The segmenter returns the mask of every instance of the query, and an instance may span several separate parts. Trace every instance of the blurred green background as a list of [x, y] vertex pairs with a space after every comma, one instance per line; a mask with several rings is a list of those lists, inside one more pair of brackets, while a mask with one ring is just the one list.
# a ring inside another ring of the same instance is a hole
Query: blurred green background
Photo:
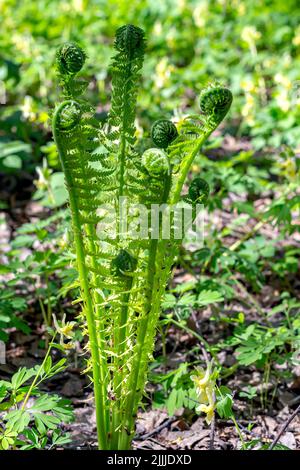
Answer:
[[147, 130], [153, 120], [162, 115], [177, 116], [198, 107], [196, 96], [203, 86], [215, 78], [232, 89], [234, 99], [231, 120], [226, 122], [231, 136], [251, 141], [251, 149], [265, 152], [286, 143], [295, 149], [300, 139], [299, 75], [300, 65], [300, 6], [297, 0], [276, 1], [236, 0], [169, 0], [159, 1], [137, 0], [126, 1], [76, 0], [65, 1], [47, 0], [1, 0], [1, 12], [0, 67], [1, 117], [0, 146], [0, 172], [5, 175], [1, 182], [8, 188], [16, 184], [11, 174], [32, 174], [45, 157], [50, 167], [57, 168], [58, 164], [51, 136], [49, 115], [59, 94], [55, 78], [54, 57], [57, 46], [67, 40], [77, 41], [87, 50], [88, 60], [83, 74], [91, 80], [89, 94], [100, 114], [108, 110], [110, 94], [109, 64], [115, 30], [124, 23], [133, 23], [145, 29], [148, 40], [148, 47], [139, 102], [139, 119], [143, 129]]

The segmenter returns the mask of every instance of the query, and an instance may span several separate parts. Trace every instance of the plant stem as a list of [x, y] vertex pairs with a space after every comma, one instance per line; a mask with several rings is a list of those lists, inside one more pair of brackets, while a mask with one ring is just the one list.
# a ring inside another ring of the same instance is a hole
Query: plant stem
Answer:
[[155, 266], [158, 240], [151, 240], [150, 244], [149, 255], [146, 297], [145, 311], [143, 317], [140, 321], [137, 337], [135, 356], [132, 365], [132, 371], [128, 385], [129, 395], [126, 403], [125, 416], [122, 432], [119, 443], [119, 450], [126, 450], [129, 448], [132, 437], [132, 427], [134, 423], [134, 417], [133, 415], [134, 407], [139, 390], [137, 390], [137, 386], [139, 379], [141, 370], [141, 361], [143, 354], [143, 348], [147, 332], [148, 322], [150, 316], [152, 295], [151, 295], [154, 290]]
[[120, 315], [120, 320], [116, 333], [115, 331], [116, 354], [115, 366], [114, 383], [115, 401], [112, 412], [112, 435], [111, 450], [118, 450], [118, 443], [120, 435], [120, 429], [117, 429], [120, 424], [121, 418], [121, 412], [120, 405], [121, 403], [119, 390], [121, 386], [123, 377], [123, 369], [125, 365], [122, 361], [122, 356], [125, 351], [126, 343], [126, 335], [128, 316], [128, 305], [133, 281], [133, 277], [126, 282], [126, 292], [122, 296], [122, 304]]
[[[149, 249], [147, 274], [148, 272], [147, 282], [145, 312], [144, 316], [141, 320], [137, 337], [136, 350], [134, 359], [132, 365], [132, 373], [129, 382], [129, 395], [125, 407], [125, 412], [122, 432], [119, 443], [119, 449], [125, 450], [129, 448], [133, 433], [134, 417], [135, 410], [141, 391], [136, 389], [139, 382], [145, 372], [143, 361], [144, 343], [147, 335], [152, 336], [148, 330], [148, 326], [149, 318], [158, 314], [160, 309], [160, 291], [163, 284], [162, 279], [162, 271], [165, 260], [167, 244], [164, 239], [158, 249], [158, 240], [151, 240]], [[181, 165], [180, 174], [170, 199], [170, 205], [176, 204], [179, 201], [183, 185], [193, 160], [208, 137], [213, 130], [208, 130], [199, 138], [197, 144], [191, 153], [186, 156]], [[169, 177], [166, 182], [162, 203], [167, 202], [170, 190], [171, 179]], [[162, 263], [158, 263], [156, 259], [157, 253], [159, 251], [159, 257]], [[155, 284], [156, 280], [157, 286]]]
[[232, 244], [229, 248], [230, 251], [234, 251], [238, 248], [246, 241], [250, 238], [264, 226], [267, 222], [267, 220], [261, 220], [255, 225], [253, 229], [248, 232], [241, 238]]
[[74, 237], [77, 256], [77, 261], [81, 287], [82, 287], [82, 294], [84, 301], [84, 309], [86, 316], [89, 335], [91, 355], [92, 355], [92, 364], [94, 387], [96, 412], [97, 428], [99, 444], [100, 448], [107, 449], [106, 420], [105, 411], [106, 393], [103, 389], [104, 379], [100, 366], [99, 353], [99, 348], [96, 330], [96, 324], [94, 316], [93, 307], [85, 262], [85, 256], [83, 243], [81, 233], [76, 200], [73, 196], [72, 191], [70, 191], [70, 205], [72, 213]]
[[245, 442], [240, 429], [238, 424], [236, 420], [234, 415], [232, 414], [231, 418], [235, 426], [237, 432], [241, 441], [242, 447], [244, 450], [245, 448]]
[[124, 180], [126, 164], [126, 146], [127, 142], [126, 137], [126, 128], [128, 125], [128, 120], [126, 110], [127, 104], [130, 99], [130, 94], [131, 82], [130, 78], [132, 74], [131, 70], [132, 66], [131, 58], [129, 56], [129, 61], [126, 67], [126, 72], [127, 78], [124, 89], [123, 101], [122, 120], [120, 131], [121, 137], [120, 148], [120, 152], [118, 156], [120, 172], [119, 173], [119, 191], [118, 193], [119, 197], [122, 197], [124, 193]]
[[[118, 449], [118, 443], [120, 432], [118, 428], [120, 424], [120, 417], [121, 413], [120, 406], [120, 396], [119, 389], [121, 385], [123, 373], [122, 368], [122, 362], [121, 358], [125, 348], [128, 314], [128, 307], [131, 289], [133, 282], [132, 278], [126, 283], [125, 292], [121, 297], [122, 304], [120, 314], [117, 319], [117, 323], [114, 328], [114, 342], [116, 349], [116, 355], [114, 359], [114, 365], [115, 371], [113, 379], [114, 384], [113, 388], [116, 402], [112, 405], [112, 416], [111, 443], [110, 448], [114, 450]], [[123, 96], [122, 99], [123, 103], [122, 116], [120, 131], [120, 151], [118, 155], [119, 171], [119, 180], [117, 222], [117, 240], [120, 241], [120, 231], [123, 235], [123, 209], [120, 208], [121, 199], [124, 195], [125, 184], [126, 156], [127, 139], [126, 138], [126, 129], [128, 125], [128, 120], [126, 110], [127, 103], [130, 98], [130, 89], [132, 85], [130, 78], [132, 74], [132, 62], [130, 56], [129, 61], [126, 67], [126, 73], [127, 79], [125, 83]]]
[[211, 422], [210, 427], [210, 435], [209, 450], [214, 450], [214, 446], [215, 432], [215, 425], [216, 417], [214, 412]]
[[107, 449], [107, 438], [106, 397], [107, 392], [105, 388], [105, 379], [102, 368], [96, 329], [96, 324], [94, 314], [87, 269], [85, 262], [85, 253], [80, 221], [79, 212], [76, 198], [73, 190], [74, 184], [72, 176], [68, 168], [65, 164], [65, 158], [57, 131], [58, 121], [58, 114], [65, 105], [64, 101], [57, 109], [53, 117], [53, 133], [55, 142], [57, 146], [61, 162], [69, 192], [69, 201], [72, 217], [73, 229], [75, 245], [77, 257], [77, 264], [84, 305], [84, 310], [87, 322], [92, 360], [92, 366], [94, 386], [96, 414], [96, 418], [99, 447], [103, 449]]
[[200, 150], [203, 144], [211, 134], [212, 130], [208, 130], [199, 138], [196, 140], [198, 141], [192, 152], [185, 157], [182, 161], [180, 169], [180, 173], [176, 184], [174, 189], [171, 194], [171, 204], [175, 204], [179, 201], [181, 194], [182, 188], [187, 176], [191, 166], [196, 156]]
[[[158, 251], [159, 239], [151, 239], [149, 249], [145, 295], [144, 314], [140, 321], [137, 336], [136, 347], [134, 353], [135, 355], [132, 364], [132, 371], [129, 379], [129, 383], [128, 387], [129, 393], [125, 406], [124, 419], [119, 441], [119, 449], [124, 450], [128, 449], [132, 438], [134, 423], [134, 419], [136, 411], [142, 391], [140, 388], [137, 389], [139, 383], [145, 374], [145, 365], [147, 361], [144, 356], [150, 352], [144, 345], [145, 341], [152, 340], [153, 332], [149, 330], [149, 319], [153, 320], [158, 315], [160, 304], [161, 289], [164, 284], [160, 275], [161, 266], [157, 264], [157, 252], [162, 259], [165, 253], [163, 248], [166, 246], [165, 239], [162, 245]], [[163, 205], [167, 201], [171, 185], [171, 175], [169, 174], [165, 180], [164, 189], [161, 201]], [[162, 214], [160, 214], [159, 224], [160, 228], [159, 233], [159, 237], [161, 234]], [[153, 301], [156, 295], [156, 302]]]
[[53, 342], [57, 333], [55, 332], [54, 337], [53, 335], [52, 341], [49, 345], [45, 356], [38, 370], [32, 383], [31, 384], [29, 389], [26, 395], [21, 408], [22, 412], [24, 410], [34, 388], [43, 369], [48, 358], [50, 353], [53, 346]]
[[38, 299], [41, 311], [45, 325], [46, 326], [51, 326], [49, 325], [48, 325], [48, 321], [47, 316], [44, 305], [40, 297]]
[[172, 318], [170, 318], [170, 323], [174, 324], [174, 325], [192, 335], [199, 340], [200, 344], [206, 345], [205, 346], [206, 348], [214, 359], [217, 364], [219, 364], [218, 358], [217, 358], [216, 354], [212, 351], [211, 347], [207, 341], [200, 335], [196, 332], [185, 325], [184, 324], [177, 321]]

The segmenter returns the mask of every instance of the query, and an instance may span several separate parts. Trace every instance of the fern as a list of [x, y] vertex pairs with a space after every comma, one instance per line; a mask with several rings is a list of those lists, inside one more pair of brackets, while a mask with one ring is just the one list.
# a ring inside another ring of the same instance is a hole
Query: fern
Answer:
[[[177, 221], [171, 217], [172, 235], [170, 239], [163, 237], [163, 217], [167, 207], [180, 201], [188, 202], [194, 210], [197, 203], [206, 203], [210, 190], [205, 180], [197, 176], [190, 185], [187, 195], [182, 196], [182, 189], [192, 162], [206, 140], [223, 119], [230, 108], [232, 96], [230, 91], [218, 85], [211, 85], [203, 90], [200, 96], [201, 116], [189, 116], [177, 127], [170, 121], [162, 119], [154, 123], [151, 133], [154, 146], [140, 155], [137, 149], [135, 123], [137, 95], [146, 44], [143, 30], [132, 25], [126, 25], [117, 30], [114, 46], [116, 51], [111, 63], [112, 83], [112, 103], [107, 123], [100, 128], [92, 109], [82, 96], [87, 84], [77, 77], [87, 57], [81, 47], [73, 43], [67, 43], [59, 48], [56, 58], [58, 75], [62, 90], [63, 100], [56, 108], [53, 115], [53, 131], [68, 189], [73, 233], [83, 308], [82, 315], [89, 340], [90, 360], [87, 370], [94, 382], [98, 440], [100, 449], [129, 449], [134, 433], [135, 417], [144, 391], [148, 364], [151, 357], [162, 298], [172, 269], [180, 241], [173, 235]], [[124, 214], [122, 206], [125, 197], [132, 204], [143, 204], [146, 219], [150, 223], [153, 205], [163, 205], [158, 217], [157, 236], [153, 237], [153, 227], [149, 224], [144, 237], [135, 237], [131, 231], [122, 231], [125, 219], [133, 226], [139, 221], [136, 213]], [[108, 225], [102, 225], [110, 208], [116, 215]], [[116, 236], [110, 235], [116, 228]]]

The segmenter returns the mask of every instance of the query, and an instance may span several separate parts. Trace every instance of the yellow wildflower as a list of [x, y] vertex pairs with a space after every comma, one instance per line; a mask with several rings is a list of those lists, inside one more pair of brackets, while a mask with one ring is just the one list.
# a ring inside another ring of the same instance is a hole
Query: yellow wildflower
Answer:
[[250, 126], [254, 125], [254, 117], [255, 101], [254, 97], [252, 94], [246, 93], [246, 100], [245, 104], [242, 109], [241, 113], [244, 118], [245, 118], [245, 122]]
[[65, 338], [68, 339], [73, 339], [74, 335], [74, 327], [77, 323], [73, 321], [69, 322], [66, 322], [66, 314], [64, 314], [62, 320], [58, 322], [56, 317], [54, 313], [53, 315], [53, 320], [54, 326], [57, 332], [59, 333], [60, 337], [60, 343], [65, 349], [69, 349], [73, 348], [74, 344], [72, 341], [66, 342], [65, 343]]
[[210, 424], [213, 419], [214, 415], [215, 408], [215, 404], [214, 403], [210, 405], [205, 405], [203, 404], [198, 406], [196, 410], [202, 412], [206, 414], [206, 418], [205, 419], [208, 425], [209, 424]]
[[251, 26], [245, 26], [242, 31], [241, 36], [242, 40], [243, 40], [250, 45], [251, 44], [255, 43], [261, 36], [261, 32], [257, 31], [255, 27]]
[[193, 13], [193, 17], [195, 24], [198, 28], [203, 28], [205, 25], [207, 21], [208, 11], [209, 11], [209, 7], [207, 2], [202, 2], [195, 6]]
[[295, 35], [292, 41], [295, 46], [300, 46], [300, 27], [298, 26], [295, 31]]
[[20, 107], [22, 113], [25, 119], [34, 122], [36, 118], [36, 106], [33, 99], [28, 95], [27, 94], [24, 98], [23, 102]]
[[290, 96], [287, 90], [281, 89], [274, 94], [274, 96], [279, 107], [285, 112], [286, 112], [290, 109], [291, 105]]
[[241, 80], [240, 85], [242, 89], [249, 93], [253, 93], [257, 91], [257, 87], [253, 81], [249, 78], [245, 78]]
[[287, 157], [287, 158], [279, 163], [279, 165], [282, 169], [285, 174], [291, 181], [295, 181], [297, 176], [297, 166], [295, 160], [290, 157]]
[[284, 88], [288, 89], [288, 90], [292, 88], [292, 83], [290, 79], [286, 76], [281, 73], [276, 73], [274, 78], [275, 82], [281, 85], [283, 85]]
[[157, 88], [161, 88], [165, 86], [168, 82], [171, 75], [171, 73], [174, 69], [174, 67], [173, 66], [168, 64], [168, 59], [166, 58], [162, 58], [158, 63], [156, 67], [156, 82], [155, 84]]
[[246, 8], [245, 3], [241, 2], [238, 2], [237, 9], [237, 11], [240, 16], [244, 16], [246, 13]]
[[212, 363], [208, 363], [206, 371], [201, 368], [196, 369], [196, 375], [191, 376], [192, 381], [196, 384], [196, 390], [198, 397], [199, 401], [199, 405], [195, 410], [206, 414], [206, 420], [207, 424], [210, 424], [213, 418], [214, 414], [216, 400], [215, 399], [215, 387], [216, 375], [215, 371], [212, 371]]

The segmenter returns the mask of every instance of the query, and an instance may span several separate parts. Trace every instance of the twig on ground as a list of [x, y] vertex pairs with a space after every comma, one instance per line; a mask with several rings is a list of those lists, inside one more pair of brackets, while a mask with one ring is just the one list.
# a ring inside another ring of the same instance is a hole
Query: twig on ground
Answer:
[[262, 317], [266, 317], [266, 313], [265, 312], [261, 307], [253, 295], [251, 295], [243, 284], [238, 280], [236, 276], [234, 276], [233, 279], [236, 284], [248, 299], [252, 305], [253, 306], [255, 307]]
[[260, 220], [254, 227], [252, 230], [248, 231], [245, 235], [235, 242], [228, 248], [230, 251], [234, 251], [238, 248], [246, 241], [259, 231], [267, 221], [268, 220]]
[[252, 436], [253, 437], [257, 437], [257, 435], [255, 433], [248, 429], [239, 422], [241, 421], [238, 421], [238, 424], [240, 428], [243, 432]]
[[274, 439], [271, 444], [268, 450], [272, 450], [275, 447], [279, 440], [282, 435], [292, 421], [297, 415], [300, 411], [300, 404], [296, 409], [283, 425], [281, 427], [279, 431]]
[[151, 431], [143, 435], [136, 436], [135, 439], [136, 440], [145, 440], [154, 435], [157, 434], [165, 428], [167, 427], [178, 418], [174, 417], [170, 417], [172, 418], [169, 418], [161, 424]]

